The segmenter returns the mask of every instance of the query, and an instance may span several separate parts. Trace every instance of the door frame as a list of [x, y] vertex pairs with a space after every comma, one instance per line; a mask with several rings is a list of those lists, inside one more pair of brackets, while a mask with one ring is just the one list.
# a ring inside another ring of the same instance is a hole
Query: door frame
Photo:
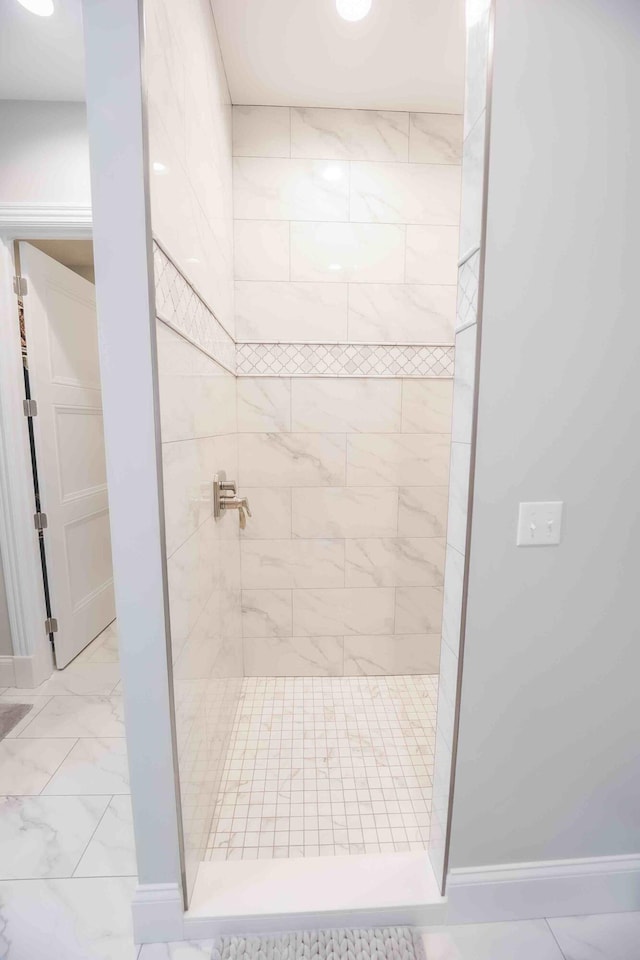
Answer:
[[44, 626], [46, 615], [40, 556], [33, 523], [34, 505], [30, 446], [23, 407], [24, 391], [23, 371], [18, 330], [17, 299], [12, 280], [18, 273], [13, 241], [34, 239], [83, 238], [92, 236], [91, 207], [60, 204], [2, 203], [0, 207], [0, 374], [0, 553], [2, 557], [13, 655], [0, 657], [0, 686], [36, 687], [52, 674], [54, 666], [50, 640]]

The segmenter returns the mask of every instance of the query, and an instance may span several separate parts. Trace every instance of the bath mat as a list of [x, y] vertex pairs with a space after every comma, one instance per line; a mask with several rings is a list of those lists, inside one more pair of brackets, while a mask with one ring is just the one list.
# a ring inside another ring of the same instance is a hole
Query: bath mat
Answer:
[[390, 927], [371, 929], [337, 929], [305, 931], [277, 934], [269, 936], [223, 936], [216, 939], [213, 945], [212, 960], [424, 960], [422, 942], [418, 933], [407, 927]]
[[32, 708], [30, 704], [12, 703], [0, 703], [0, 741], [6, 737], [7, 735]]

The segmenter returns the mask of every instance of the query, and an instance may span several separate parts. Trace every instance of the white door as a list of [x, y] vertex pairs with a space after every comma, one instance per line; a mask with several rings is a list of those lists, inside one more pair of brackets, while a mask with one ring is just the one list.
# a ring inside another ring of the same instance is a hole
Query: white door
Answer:
[[45, 544], [52, 616], [57, 619], [58, 629], [54, 637], [56, 663], [59, 668], [67, 664], [114, 619], [115, 613], [105, 460], [94, 285], [26, 243], [20, 243], [20, 272], [27, 280], [24, 310], [31, 397], [37, 401], [37, 415], [34, 419], [36, 453], [42, 512], [46, 514]]

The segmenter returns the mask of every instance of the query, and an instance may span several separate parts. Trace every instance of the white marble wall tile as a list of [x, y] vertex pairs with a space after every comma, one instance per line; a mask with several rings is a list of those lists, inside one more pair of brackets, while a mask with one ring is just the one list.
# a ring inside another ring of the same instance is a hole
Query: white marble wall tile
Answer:
[[236, 220], [234, 224], [234, 275], [236, 281], [288, 281], [290, 276], [290, 223], [264, 220]]
[[463, 116], [455, 114], [413, 113], [410, 116], [410, 132], [409, 161], [418, 163], [461, 164], [463, 132]]
[[290, 157], [290, 111], [288, 107], [266, 106], [252, 106], [234, 105], [232, 110], [233, 126], [233, 155], [237, 157]]
[[347, 486], [441, 486], [447, 484], [449, 469], [449, 441], [446, 435], [412, 434], [390, 435], [368, 434], [352, 434], [347, 437]]
[[243, 485], [240, 493], [248, 497], [252, 515], [247, 521], [246, 529], [240, 531], [240, 539], [287, 539], [291, 537], [292, 530], [291, 519], [291, 504], [292, 490], [287, 487], [252, 487]]
[[0, 743], [0, 796], [39, 794], [68, 754], [76, 741], [72, 739], [35, 739], [5, 738]]
[[481, 243], [483, 191], [485, 134], [485, 117], [483, 113], [465, 139], [463, 153], [462, 176], [462, 202], [460, 224], [460, 255], [464, 256]]
[[235, 288], [236, 329], [238, 340], [324, 341], [329, 340], [346, 340], [347, 334], [348, 284], [336, 283], [274, 282], [238, 281]]
[[233, 205], [235, 218], [239, 220], [306, 220], [343, 221], [348, 220], [349, 184], [348, 165], [339, 161], [237, 157], [233, 161]]
[[245, 588], [242, 592], [242, 632], [244, 638], [257, 637], [291, 637], [292, 631], [292, 609], [291, 590], [272, 589], [250, 590]]
[[269, 378], [265, 377], [258, 378], [245, 377], [237, 379], [237, 411], [239, 432], [274, 432], [289, 431], [291, 427], [291, 382], [288, 378], [278, 377]]
[[[216, 575], [219, 575], [219, 562], [213, 563], [215, 538], [214, 521], [212, 516], [168, 558], [167, 568], [170, 605], [171, 635], [174, 645], [184, 641], [190, 634], [216, 584]], [[224, 516], [219, 522], [224, 524], [230, 530], [234, 517]]]
[[525, 920], [513, 922], [470, 924], [443, 927], [431, 926], [424, 929], [422, 936], [425, 954], [432, 960], [499, 960], [554, 960], [562, 960], [562, 955], [544, 920]]
[[439, 654], [440, 638], [438, 634], [431, 635], [351, 636], [344, 637], [344, 676], [437, 674], [439, 666]]
[[343, 676], [343, 638], [336, 636], [299, 637], [276, 638], [270, 637], [244, 639], [245, 676]]
[[451, 380], [421, 379], [403, 379], [402, 384], [402, 433], [432, 433], [451, 434], [453, 385]]
[[165, 521], [167, 556], [171, 556], [212, 513], [213, 505], [211, 480], [215, 471], [215, 438], [195, 439], [162, 444], [162, 458], [164, 489]]
[[446, 536], [448, 500], [448, 486], [434, 487], [400, 487], [398, 493], [399, 502], [398, 507], [398, 535], [402, 537], [442, 537]]
[[[135, 960], [139, 948], [132, 942], [131, 903], [136, 884], [133, 878], [94, 878], [86, 879], [30, 880], [3, 882], [0, 886], [0, 956], [13, 960], [34, 960], [45, 957], [49, 960]], [[37, 904], [37, 922], [34, 922], [34, 904]]]
[[395, 536], [397, 529], [398, 507], [398, 491], [394, 488], [362, 488], [331, 487], [297, 489], [292, 491], [292, 536], [306, 538]]
[[350, 284], [349, 293], [348, 332], [350, 339], [376, 342], [446, 344], [452, 343], [456, 308], [456, 289], [454, 285], [420, 284], [363, 284]]
[[458, 225], [460, 218], [460, 171], [458, 166], [442, 164], [413, 164], [352, 162], [350, 177], [350, 220], [356, 222], [434, 224]]
[[406, 161], [408, 157], [409, 131], [409, 114], [401, 112], [346, 109], [310, 108], [293, 107], [291, 111], [291, 156], [298, 157], [353, 160], [388, 161]]
[[454, 393], [453, 412], [451, 429], [453, 441], [471, 443], [474, 396], [477, 328], [474, 324], [462, 331], [456, 334], [455, 364], [454, 371]]
[[83, 737], [125, 737], [122, 698], [118, 696], [88, 696], [53, 696], [22, 731], [21, 736], [30, 738], [45, 737], [60, 738]]
[[445, 570], [445, 583], [443, 608], [442, 639], [457, 656], [459, 650], [463, 593], [464, 564], [465, 557], [449, 544], [446, 549]]
[[0, 879], [8, 879], [70, 876], [95, 830], [109, 802], [109, 797], [49, 797], [8, 797], [0, 799], [0, 844], [3, 854], [0, 864]]
[[[291, 280], [303, 281], [403, 283], [404, 279], [405, 237], [405, 226], [396, 224], [347, 223], [291, 223]], [[446, 279], [432, 282], [450, 283], [456, 280]]]
[[74, 873], [78, 877], [121, 876], [136, 876], [137, 870], [136, 863], [131, 803], [130, 796], [115, 796], [111, 800]]
[[399, 432], [401, 419], [402, 381], [398, 379], [349, 378], [299, 378], [292, 381], [292, 430], [302, 432], [350, 433], [355, 432]]
[[440, 633], [442, 616], [442, 607], [443, 591], [441, 587], [398, 587], [395, 592], [395, 631], [399, 634], [415, 634], [419, 633], [430, 634]]
[[553, 918], [548, 921], [550, 928], [558, 943], [566, 960], [637, 960], [640, 937], [640, 912], [621, 913]]
[[465, 138], [486, 107], [489, 38], [490, 4], [489, 0], [474, 0], [466, 3], [466, 16], [467, 38], [465, 88], [464, 129]]
[[451, 444], [451, 465], [447, 540], [459, 553], [464, 554], [466, 549], [466, 541], [470, 459], [470, 444], [457, 442]]
[[83, 738], [78, 740], [45, 787], [42, 793], [48, 795], [125, 794], [129, 793], [129, 782], [126, 743], [125, 738]]
[[367, 634], [391, 634], [393, 630], [394, 602], [394, 588], [352, 589], [317, 589], [293, 590], [293, 630], [295, 635], [317, 636]]
[[406, 268], [405, 283], [455, 285], [457, 281], [459, 226], [442, 226], [408, 225], [406, 229]]
[[389, 538], [347, 539], [345, 546], [345, 585], [351, 587], [416, 586], [441, 586], [443, 582], [445, 546], [443, 538], [406, 538]]
[[345, 484], [345, 436], [340, 434], [244, 434], [239, 437], [239, 480], [241, 487], [278, 485], [287, 486], [339, 486]]
[[[338, 540], [297, 540], [275, 541], [243, 541], [241, 545], [242, 557], [242, 588], [335, 587], [344, 584], [344, 543]], [[320, 635], [327, 631], [314, 631]], [[302, 632], [294, 629], [293, 634]]]
[[162, 442], [231, 433], [236, 430], [235, 402], [235, 378], [215, 362], [165, 324], [158, 321], [156, 325], [160, 398]]

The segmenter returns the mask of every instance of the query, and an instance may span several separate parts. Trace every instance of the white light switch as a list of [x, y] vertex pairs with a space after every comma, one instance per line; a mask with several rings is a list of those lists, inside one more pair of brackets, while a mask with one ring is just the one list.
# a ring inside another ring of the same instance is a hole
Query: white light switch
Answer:
[[517, 539], [517, 546], [535, 546], [554, 545], [560, 543], [562, 518], [563, 502], [556, 501], [554, 502], [542, 502], [520, 503], [519, 508]]

